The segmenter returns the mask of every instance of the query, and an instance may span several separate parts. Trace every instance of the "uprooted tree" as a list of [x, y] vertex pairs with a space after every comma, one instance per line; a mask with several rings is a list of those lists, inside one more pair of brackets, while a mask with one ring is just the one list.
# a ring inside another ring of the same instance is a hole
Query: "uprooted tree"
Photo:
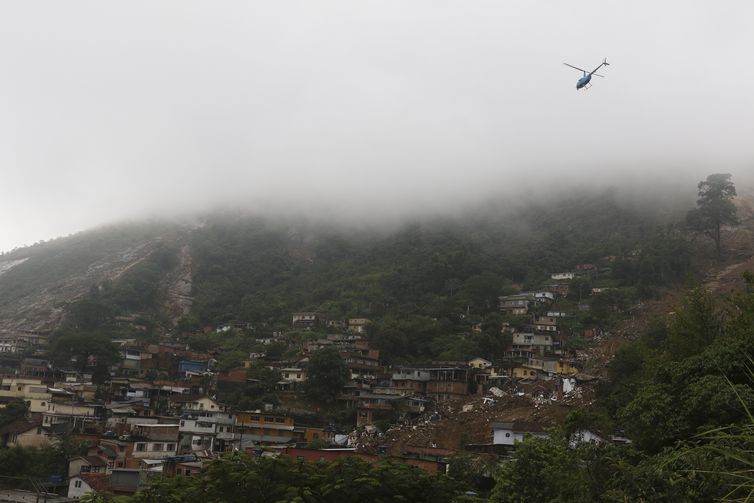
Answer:
[[698, 193], [697, 208], [690, 210], [687, 215], [687, 224], [691, 230], [705, 235], [711, 238], [715, 244], [717, 257], [721, 256], [721, 228], [726, 225], [736, 225], [738, 222], [735, 205], [731, 201], [737, 195], [734, 184], [730, 180], [732, 174], [712, 174], [698, 184]]

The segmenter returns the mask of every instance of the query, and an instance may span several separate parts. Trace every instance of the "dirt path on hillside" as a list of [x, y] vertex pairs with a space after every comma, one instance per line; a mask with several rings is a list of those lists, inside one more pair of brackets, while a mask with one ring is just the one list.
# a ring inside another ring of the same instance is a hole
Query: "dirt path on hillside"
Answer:
[[189, 314], [193, 304], [192, 289], [193, 264], [190, 246], [188, 243], [188, 236], [184, 236], [184, 242], [182, 243], [177, 256], [178, 260], [178, 264], [172, 272], [166, 276], [163, 281], [162, 288], [164, 301], [163, 310], [174, 326], [181, 318]]

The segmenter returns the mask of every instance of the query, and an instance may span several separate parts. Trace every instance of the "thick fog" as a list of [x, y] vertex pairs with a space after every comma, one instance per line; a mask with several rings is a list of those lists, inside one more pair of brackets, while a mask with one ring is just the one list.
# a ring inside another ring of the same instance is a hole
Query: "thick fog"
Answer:
[[[754, 167], [754, 1], [736, 1], [439, 1], [145, 1], [25, 1], [0, 3], [0, 251], [118, 219], [195, 211], [228, 204], [375, 219], [458, 208], [493, 195], [541, 196], [550, 190], [594, 184], [674, 182], [693, 192], [696, 181], [711, 172], [732, 172], [736, 182]], [[605, 58], [611, 63], [588, 91], [575, 91], [578, 73], [563, 62], [591, 70]]]

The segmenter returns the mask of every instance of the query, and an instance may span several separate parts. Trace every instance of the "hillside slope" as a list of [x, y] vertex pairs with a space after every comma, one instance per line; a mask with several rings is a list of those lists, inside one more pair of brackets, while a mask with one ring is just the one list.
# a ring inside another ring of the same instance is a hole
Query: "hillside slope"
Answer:
[[162, 241], [174, 239], [180, 230], [170, 225], [145, 223], [115, 226], [90, 231], [25, 248], [0, 256], [0, 331], [18, 330], [49, 331], [57, 327], [63, 318], [66, 306], [80, 298], [96, 285], [116, 281], [150, 255]]
[[631, 288], [634, 295], [645, 296], [684, 277], [688, 270], [688, 254], [680, 231], [666, 225], [679, 215], [660, 221], [656, 215], [664, 213], [663, 200], [650, 205], [627, 204], [614, 191], [586, 192], [517, 205], [481, 204], [460, 217], [419, 219], [391, 229], [342, 227], [303, 219], [276, 220], [241, 214], [208, 214], [201, 226], [190, 228], [164, 222], [112, 226], [18, 250], [0, 257], [0, 330], [51, 330], [60, 324], [71, 305], [97, 292], [111, 315], [145, 314], [156, 319], [164, 332], [181, 320], [181, 327], [189, 329], [235, 321], [269, 328], [289, 325], [291, 311], [315, 311], [330, 320], [362, 315], [375, 320], [406, 321], [418, 316], [436, 320], [440, 331], [452, 333], [468, 325], [468, 316], [480, 321], [497, 310], [497, 296], [546, 283], [550, 273], [612, 256], [612, 286]]

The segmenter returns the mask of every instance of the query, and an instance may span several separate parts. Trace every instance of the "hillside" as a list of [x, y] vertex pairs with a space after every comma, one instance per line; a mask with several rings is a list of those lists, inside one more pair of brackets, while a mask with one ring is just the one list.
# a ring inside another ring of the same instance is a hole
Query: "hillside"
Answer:
[[[91, 373], [92, 383], [102, 384], [115, 377], [162, 386], [170, 378], [237, 411], [265, 410], [341, 433], [360, 456], [385, 454], [396, 459], [449, 458], [451, 467], [497, 459], [491, 453], [510, 452], [496, 432], [513, 427], [550, 434], [526, 439], [500, 469], [529, 465], [533, 455], [541, 466], [601, 468], [600, 455], [614, 456], [616, 478], [581, 481], [579, 491], [619, 491], [642, 498], [656, 487], [652, 480], [635, 483], [636, 475], [676, 461], [669, 449], [693, 456], [696, 433], [746, 420], [742, 404], [752, 401], [749, 369], [754, 308], [751, 271], [754, 266], [754, 215], [747, 195], [736, 200], [740, 226], [724, 229], [721, 258], [712, 243], [687, 232], [680, 211], [659, 219], [663, 205], [626, 205], [611, 191], [573, 195], [541, 203], [480, 207], [461, 216], [417, 220], [392, 228], [354, 229], [301, 218], [274, 219], [237, 213], [211, 214], [192, 227], [168, 223], [133, 224], [96, 230], [4, 255], [0, 263], [0, 296], [5, 330], [51, 331], [49, 350], [34, 352], [59, 368]], [[672, 501], [687, 501], [689, 492], [707, 495], [718, 489], [692, 480], [665, 490]], [[567, 436], [585, 430], [608, 444], [567, 448]], [[475, 466], [470, 484], [486, 493], [492, 488], [487, 467]], [[405, 393], [412, 374], [426, 376], [426, 388], [418, 397]], [[292, 313], [306, 311], [313, 321], [308, 327], [292, 326]], [[15, 369], [24, 355], [3, 354], [6, 368]], [[526, 298], [523, 313], [505, 303]], [[157, 400], [153, 414], [166, 414], [166, 402]], [[682, 467], [660, 476], [669, 480], [684, 472]], [[304, 371], [307, 377], [298, 384], [288, 377]], [[365, 321], [354, 331], [348, 318]]]
[[89, 291], [92, 286], [109, 282], [116, 282], [154, 252], [159, 243], [175, 239], [178, 229], [164, 223], [140, 223], [119, 225], [98, 229], [16, 250], [0, 256], [0, 330], [20, 330], [49, 331], [57, 327], [63, 319], [66, 307]]
[[[418, 421], [410, 425], [396, 425], [387, 432], [385, 443], [391, 451], [396, 453], [434, 446], [455, 451], [464, 443], [484, 443], [489, 441], [491, 426], [494, 422], [515, 421], [532, 422], [549, 426], [563, 426], [569, 413], [597, 406], [600, 400], [595, 400], [600, 380], [610, 380], [610, 365], [621, 348], [634, 344], [648, 332], [653, 323], [670, 324], [677, 309], [682, 305], [684, 298], [697, 283], [681, 283], [665, 290], [656, 298], [643, 300], [641, 309], [617, 322], [610, 332], [583, 352], [583, 376], [593, 376], [599, 379], [579, 382], [579, 394], [558, 401], [535, 399], [536, 387], [526, 388], [527, 396], [516, 396], [510, 388], [503, 396], [495, 398], [495, 403], [489, 405], [480, 397], [470, 397], [465, 401], [440, 408], [442, 415], [438, 421]], [[725, 235], [727, 252], [722, 261], [712, 260], [712, 245], [705, 242], [697, 243], [693, 260], [697, 269], [705, 272], [699, 283], [718, 301], [721, 308], [725, 307], [731, 295], [745, 290], [746, 284], [743, 273], [754, 271], [754, 212], [751, 195], [743, 194], [736, 202], [740, 224], [737, 228], [727, 229]]]
[[[108, 313], [104, 331], [114, 316], [146, 316], [152, 320], [157, 335], [168, 332], [179, 320], [182, 331], [231, 322], [255, 325], [262, 332], [289, 325], [292, 311], [313, 311], [330, 320], [362, 315], [386, 323], [413, 321], [421, 326], [430, 318], [440, 325], [436, 331], [450, 334], [467, 329], [470, 318], [480, 322], [497, 311], [497, 296], [546, 283], [550, 273], [611, 257], [610, 276], [605, 282], [628, 289], [634, 298], [652, 296], [657, 289], [684, 278], [688, 271], [688, 254], [680, 233], [654, 217], [649, 209], [620, 203], [614, 191], [568, 195], [544, 202], [513, 205], [487, 204], [452, 218], [422, 219], [388, 229], [341, 227], [303, 219], [276, 220], [240, 214], [209, 214], [199, 226], [189, 227], [163, 222], [110, 226], [18, 250], [0, 257], [0, 330], [55, 330], [75, 305], [97, 306]], [[415, 357], [426, 356], [427, 346], [419, 344], [405, 349]]]

